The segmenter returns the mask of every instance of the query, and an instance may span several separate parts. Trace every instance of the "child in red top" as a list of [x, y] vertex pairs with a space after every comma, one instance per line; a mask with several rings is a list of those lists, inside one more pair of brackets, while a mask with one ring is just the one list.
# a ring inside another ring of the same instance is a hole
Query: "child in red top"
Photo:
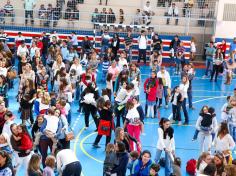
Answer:
[[[151, 78], [149, 78], [145, 81], [144, 85], [144, 89], [147, 95], [147, 117], [150, 117], [154, 118], [154, 107], [156, 103], [156, 97], [158, 85], [158, 81], [157, 79], [156, 72], [152, 72], [151, 74]], [[150, 114], [151, 112], [151, 116]]]
[[28, 133], [26, 128], [24, 128], [26, 127], [22, 125], [18, 125], [17, 128], [19, 134], [17, 135], [19, 136], [14, 136], [14, 135], [12, 136], [16, 139], [15, 140], [19, 141], [19, 140], [21, 141], [21, 145], [19, 147], [21, 150], [28, 151], [32, 150], [33, 146], [33, 143]]
[[227, 47], [226, 42], [226, 41], [227, 40], [223, 39], [220, 45], [219, 44], [217, 48], [221, 49], [222, 55], [223, 53], [223, 57], [225, 60], [225, 55]]

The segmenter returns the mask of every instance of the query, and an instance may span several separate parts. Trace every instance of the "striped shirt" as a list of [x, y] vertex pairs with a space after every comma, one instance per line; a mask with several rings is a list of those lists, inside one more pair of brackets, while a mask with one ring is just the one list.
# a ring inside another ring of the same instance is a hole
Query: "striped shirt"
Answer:
[[110, 67], [110, 62], [108, 61], [103, 61], [102, 66], [102, 71], [108, 71], [109, 65]]
[[4, 10], [8, 13], [8, 12], [12, 12], [13, 10], [13, 6], [11, 4], [7, 4], [4, 6]]
[[133, 38], [130, 36], [129, 38], [128, 35], [125, 39], [125, 45], [131, 45], [132, 43]]

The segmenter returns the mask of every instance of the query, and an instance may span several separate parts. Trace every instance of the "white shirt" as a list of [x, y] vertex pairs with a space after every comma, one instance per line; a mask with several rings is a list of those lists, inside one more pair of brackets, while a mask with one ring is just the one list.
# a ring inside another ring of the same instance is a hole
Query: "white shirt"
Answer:
[[134, 85], [134, 89], [132, 94], [134, 95], [132, 96], [136, 96], [140, 95], [139, 81], [138, 81], [135, 79], [131, 81]]
[[18, 41], [24, 41], [25, 39], [26, 38], [22, 36], [18, 36], [15, 38], [15, 42]]
[[147, 49], [147, 37], [146, 36], [142, 36], [142, 35], [138, 38], [139, 48], [140, 49]]
[[188, 98], [187, 92], [189, 87], [189, 83], [183, 84], [182, 82], [179, 86], [180, 92], [184, 98]]
[[5, 78], [7, 75], [7, 70], [8, 72], [7, 68], [3, 67], [0, 67], [0, 75], [3, 75]]
[[[166, 86], [168, 86], [168, 88], [171, 88], [171, 81], [170, 77], [169, 72], [165, 70], [164, 73], [164, 78], [166, 82]], [[160, 70], [157, 74], [158, 79], [159, 78], [162, 78], [163, 76], [163, 75]]]
[[152, 9], [150, 5], [149, 6], [145, 5], [144, 4], [143, 11], [150, 12], [151, 12]]
[[77, 36], [75, 35], [70, 36], [73, 38], [71, 39], [72, 45], [78, 45], [78, 43]]
[[228, 102], [224, 104], [221, 109], [221, 119], [223, 120], [227, 120], [228, 118], [228, 114], [224, 111], [226, 111], [226, 107], [228, 106]]
[[64, 149], [60, 151], [59, 151], [56, 158], [57, 162], [57, 170], [60, 172], [64, 170], [66, 166], [67, 165], [74, 162], [79, 161], [76, 156], [74, 152], [75, 151], [73, 151], [70, 149]]
[[164, 134], [163, 129], [159, 127], [158, 130], [158, 136], [157, 149], [162, 150], [164, 150], [164, 148], [168, 150], [169, 151], [175, 151], [175, 141], [173, 136], [171, 140], [170, 138], [167, 134], [166, 139], [164, 139]]
[[70, 67], [70, 72], [73, 68], [76, 72], [76, 75], [79, 76], [83, 73], [83, 70], [81, 65], [80, 64], [78, 65], [72, 64], [71, 69]]
[[123, 66], [126, 65], [128, 66], [128, 63], [126, 59], [124, 58], [120, 58], [118, 64], [119, 70], [123, 70]]
[[175, 105], [177, 105], [177, 98], [179, 94], [180, 93], [175, 93], [174, 96], [172, 104]]
[[10, 137], [12, 134], [12, 133], [10, 129], [11, 124], [15, 123], [11, 120], [9, 120], [5, 122], [3, 128], [2, 133], [7, 133]]
[[36, 50], [40, 50], [40, 49], [36, 47], [32, 47], [31, 49], [30, 47], [30, 58], [32, 59], [35, 54]]
[[235, 146], [235, 143], [231, 135], [230, 134], [226, 134], [221, 140], [219, 136], [215, 137], [214, 144], [216, 152], [217, 151], [222, 152], [226, 150], [233, 150]]
[[134, 106], [132, 109], [128, 110], [126, 117], [126, 119], [128, 119], [130, 125], [132, 125], [139, 126], [140, 124], [139, 125], [140, 120], [140, 116], [138, 110], [137, 111], [137, 106]]
[[29, 54], [28, 48], [25, 46], [26, 47], [22, 47], [20, 44], [17, 50], [17, 54], [18, 56], [27, 55], [28, 52]]
[[59, 119], [58, 117], [49, 115], [46, 115], [44, 116], [47, 121], [47, 125], [45, 129], [45, 130], [49, 130], [51, 132], [55, 134], [57, 132]]
[[25, 0], [25, 10], [33, 10], [33, 8], [35, 4], [35, 0]]
[[196, 46], [194, 42], [191, 42], [191, 52], [196, 52]]
[[122, 105], [126, 103], [130, 97], [132, 93], [133, 92], [128, 93], [126, 89], [121, 88], [117, 95], [117, 98], [116, 96], [115, 101], [117, 101], [119, 105]]

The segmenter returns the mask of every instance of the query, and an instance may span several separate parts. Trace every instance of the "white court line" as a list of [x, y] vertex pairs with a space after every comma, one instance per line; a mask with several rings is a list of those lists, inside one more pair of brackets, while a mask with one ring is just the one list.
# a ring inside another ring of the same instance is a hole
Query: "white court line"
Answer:
[[[218, 99], [226, 97], [227, 96], [220, 96], [216, 97], [208, 98], [196, 101], [193, 102], [193, 104], [194, 104], [205, 101], [214, 99]], [[169, 119], [171, 119], [173, 115], [172, 113], [171, 113], [168, 118]], [[189, 104], [188, 104], [185, 106], [189, 106]]]

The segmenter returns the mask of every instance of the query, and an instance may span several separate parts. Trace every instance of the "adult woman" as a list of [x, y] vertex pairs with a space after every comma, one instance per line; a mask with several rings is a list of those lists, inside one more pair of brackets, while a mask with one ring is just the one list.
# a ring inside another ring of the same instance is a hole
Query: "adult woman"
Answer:
[[114, 92], [115, 96], [118, 92], [119, 89], [120, 91], [120, 86], [123, 85], [121, 84], [125, 82], [128, 83], [128, 77], [129, 73], [128, 70], [122, 70], [119, 74], [116, 80], [115, 85], [113, 91], [114, 89]]
[[81, 97], [81, 103], [83, 103], [83, 109], [85, 114], [84, 119], [85, 117], [85, 128], [87, 129], [89, 126], [89, 118], [90, 114], [92, 115], [94, 122], [97, 128], [98, 124], [97, 117], [97, 115], [96, 101], [99, 97], [98, 91], [95, 88], [95, 84], [93, 83], [89, 83], [86, 89], [82, 92]]
[[216, 166], [217, 170], [217, 174], [215, 175], [220, 176], [221, 176], [224, 171], [224, 168], [226, 164], [225, 158], [223, 154], [221, 153], [216, 153], [214, 156], [214, 160], [213, 158], [214, 163]]
[[[97, 148], [99, 148], [98, 144], [100, 140], [102, 137], [102, 135], [106, 135], [106, 147], [108, 143], [110, 143], [111, 138], [112, 128], [114, 129], [113, 117], [113, 113], [111, 109], [111, 103], [108, 99], [104, 104], [104, 105], [101, 111], [99, 111], [100, 118], [99, 121], [99, 127], [101, 128], [105, 126], [105, 127], [109, 128], [109, 131], [103, 131], [102, 129], [98, 129], [98, 134], [94, 142], [93, 146]], [[103, 134], [103, 133], [107, 133], [108, 134]]]
[[153, 163], [153, 161], [151, 159], [151, 155], [150, 151], [146, 150], [144, 150], [141, 155], [140, 159], [139, 159], [134, 162], [133, 167], [131, 173], [132, 176], [141, 176], [139, 175], [145, 176], [149, 176], [150, 174], [150, 168]]
[[24, 86], [27, 79], [31, 79], [33, 82], [34, 84], [35, 82], [35, 73], [32, 69], [32, 67], [28, 62], [23, 68], [23, 73], [21, 75], [20, 85], [20, 89]]
[[187, 76], [183, 76], [181, 82], [179, 86], [180, 92], [182, 95], [182, 101], [181, 99], [182, 103], [181, 106], [184, 113], [185, 120], [184, 125], [187, 125], [189, 123], [189, 119], [188, 114], [186, 107], [186, 101], [188, 97], [188, 94], [187, 94], [189, 86], [189, 81]]
[[212, 159], [210, 153], [206, 152], [203, 152], [199, 158], [198, 157], [197, 166], [197, 170], [198, 174], [203, 174], [203, 172], [205, 168], [208, 164], [212, 162]]
[[172, 173], [172, 163], [171, 161], [173, 156], [175, 152], [175, 147], [174, 132], [173, 128], [170, 125], [170, 120], [165, 118], [161, 118], [160, 123], [159, 121], [158, 136], [157, 149], [155, 158], [155, 162], [158, 163], [160, 159], [162, 151], [166, 152], [165, 153], [165, 175], [168, 176]]
[[6, 82], [6, 78], [2, 75], [0, 75], [0, 96], [3, 97], [5, 104], [6, 107], [8, 107], [8, 84]]
[[136, 78], [139, 78], [140, 81], [140, 70], [135, 63], [131, 63], [130, 65], [129, 74], [129, 82], [130, 82]]
[[116, 153], [118, 165], [114, 165], [116, 166], [112, 169], [111, 174], [115, 174], [120, 176], [124, 176], [126, 175], [126, 171], [129, 158], [129, 156], [125, 149], [125, 144], [121, 142], [118, 142], [114, 145], [116, 145]]
[[57, 55], [56, 57], [56, 61], [53, 63], [52, 68], [54, 76], [56, 75], [57, 71], [61, 69], [63, 67], [65, 67], [65, 65], [62, 61], [62, 55]]
[[41, 71], [37, 73], [37, 75], [36, 79], [37, 87], [40, 87], [42, 85], [42, 81], [46, 81], [44, 82], [48, 83], [49, 77], [49, 76], [46, 71], [46, 68], [44, 67], [42, 67]]
[[26, 170], [27, 170], [26, 166], [28, 166], [29, 161], [31, 157], [31, 152], [25, 151], [20, 149], [21, 142], [20, 141], [16, 141], [13, 135], [18, 136], [19, 134], [17, 129], [17, 125], [16, 124], [12, 124], [10, 127], [12, 134], [11, 138], [10, 136], [10, 140], [13, 150], [14, 150], [14, 154], [16, 158], [15, 160], [17, 168], [16, 167], [17, 174], [19, 170], [18, 170], [21, 166], [25, 166], [23, 172], [25, 176], [26, 174]]
[[217, 82], [217, 78], [219, 73], [222, 68], [223, 70], [222, 66], [223, 68], [222, 62], [223, 64], [223, 55], [221, 51], [222, 50], [218, 48], [215, 53], [215, 56], [213, 58], [213, 69], [210, 80], [212, 83], [214, 75], [215, 77], [215, 82]]
[[115, 59], [117, 57], [117, 53], [120, 47], [120, 42], [119, 35], [116, 33], [115, 33], [112, 39], [111, 44], [112, 51], [114, 55]]
[[[78, 79], [76, 80], [80, 80], [80, 77], [82, 73], [83, 72], [82, 67], [80, 63], [79, 58], [75, 57], [73, 61], [73, 63], [71, 67], [70, 68], [70, 72], [69, 70], [70, 74], [72, 70], [75, 70], [75, 74], [76, 72], [75, 77]], [[80, 86], [78, 85], [78, 81], [76, 84], [76, 88], [74, 89], [76, 89], [76, 93], [75, 94], [76, 100], [79, 100], [80, 92]]]
[[3, 151], [0, 151], [0, 175], [3, 176], [11, 176], [15, 175], [13, 173], [13, 169], [11, 159], [9, 155], [8, 156], [7, 152]]
[[115, 60], [113, 61], [112, 61], [111, 65], [108, 69], [108, 73], [111, 73], [112, 75], [113, 91], [114, 89], [116, 80], [120, 72], [119, 67], [118, 68], [117, 64]]
[[[40, 133], [40, 128], [45, 124], [43, 123], [47, 123], [46, 122], [43, 115], [38, 115], [36, 119], [34, 124], [33, 125], [31, 132], [32, 137], [33, 141], [34, 141], [37, 134], [38, 133]], [[34, 149], [36, 150], [36, 145]]]
[[58, 141], [59, 139], [58, 144], [58, 148], [63, 149], [69, 149], [70, 147], [70, 141], [67, 141], [66, 139], [66, 135], [69, 131], [69, 124], [67, 119], [66, 116], [62, 115], [60, 112], [60, 110], [56, 109], [55, 112], [55, 117], [56, 115], [59, 119], [59, 127], [57, 131], [58, 131], [57, 136]]
[[209, 109], [208, 106], [203, 106], [199, 115], [198, 119], [196, 123], [196, 128], [199, 132], [200, 148], [201, 153], [204, 152], [210, 152], [212, 141], [212, 133], [215, 133], [217, 127], [217, 123], [216, 119], [213, 115], [208, 112]]
[[[137, 98], [132, 98], [127, 102], [126, 107], [127, 111], [126, 118], [124, 128], [125, 128], [127, 124], [127, 130], [130, 136], [131, 136], [137, 139], [138, 142], [141, 143], [140, 136], [140, 135], [142, 131], [144, 117], [144, 113], [142, 108], [140, 104], [138, 103]], [[134, 149], [134, 145], [133, 141], [130, 141], [130, 146], [132, 152]], [[136, 149], [140, 152], [142, 150], [139, 148]]]
[[231, 154], [231, 152], [234, 148], [235, 147], [235, 143], [233, 139], [229, 133], [229, 132], [228, 128], [227, 123], [222, 122], [218, 130], [218, 132], [216, 137], [214, 141], [215, 151], [223, 153], [224, 157], [225, 157], [227, 162], [229, 162], [229, 158]]
[[2, 100], [0, 100], [0, 132], [1, 134], [4, 126], [5, 120], [5, 118], [4, 117], [7, 111], [7, 108], [5, 106], [5, 102]]
[[130, 141], [132, 141], [136, 143], [137, 147], [140, 147], [140, 143], [134, 138], [131, 136], [126, 132], [124, 132], [124, 129], [120, 127], [118, 127], [117, 129], [116, 127], [115, 134], [115, 143], [118, 142], [123, 142], [125, 144], [125, 148], [127, 152], [131, 152], [130, 145]]
[[[168, 99], [170, 95], [168, 95], [168, 90], [172, 89], [171, 88], [171, 81], [169, 73], [165, 68], [164, 66], [161, 66], [160, 70], [157, 74], [157, 77], [162, 79], [163, 87], [163, 92], [165, 99], [165, 108], [168, 108], [168, 101], [169, 101]], [[162, 105], [162, 98], [161, 101], [160, 100], [159, 105]]]
[[29, 54], [31, 61], [34, 56], [35, 56], [36, 50], [40, 49], [38, 47], [37, 49], [36, 43], [34, 40], [31, 44], [31, 45], [30, 49]]
[[27, 173], [28, 171], [28, 176], [41, 176], [43, 175], [41, 169], [40, 170], [41, 161], [41, 157], [37, 154], [33, 154], [31, 157], [30, 162], [29, 160], [28, 168]]
[[36, 98], [36, 92], [34, 88], [33, 81], [31, 79], [27, 79], [25, 83], [25, 84], [20, 92], [21, 96], [20, 102], [21, 108], [21, 115], [22, 123], [25, 124], [29, 117], [30, 119], [30, 121], [32, 125], [34, 121], [33, 116], [32, 110], [33, 106], [33, 102]]
[[95, 77], [93, 73], [92, 74], [92, 69], [89, 67], [87, 67], [85, 73], [84, 72], [81, 76], [81, 82], [82, 90], [83, 90], [88, 86], [89, 82], [91, 82], [95, 83], [96, 79], [95, 81]]

